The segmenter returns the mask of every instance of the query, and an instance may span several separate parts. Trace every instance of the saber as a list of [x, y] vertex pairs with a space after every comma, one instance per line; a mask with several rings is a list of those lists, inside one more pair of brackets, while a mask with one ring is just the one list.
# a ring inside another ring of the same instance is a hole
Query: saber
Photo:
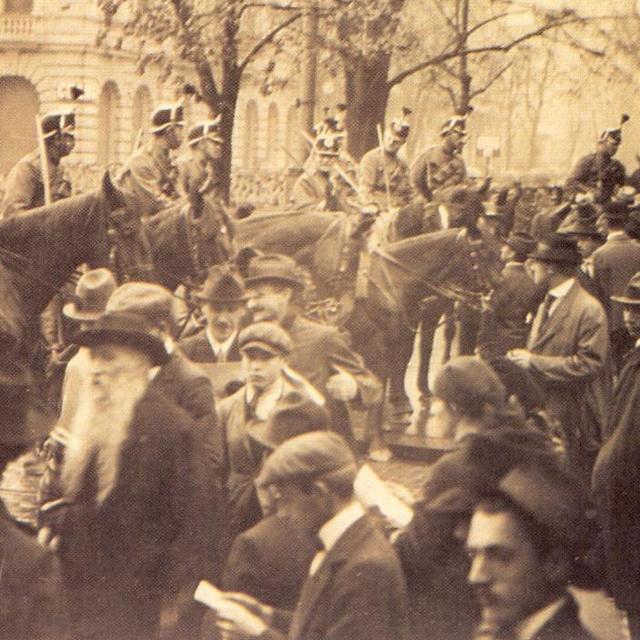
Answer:
[[383, 139], [381, 125], [377, 123], [376, 129], [382, 161], [384, 178], [385, 178], [385, 185], [387, 197], [388, 212], [391, 212], [392, 208], [391, 192], [390, 187], [390, 181], [387, 169], [387, 167], [384, 155], [385, 153], [383, 143]]

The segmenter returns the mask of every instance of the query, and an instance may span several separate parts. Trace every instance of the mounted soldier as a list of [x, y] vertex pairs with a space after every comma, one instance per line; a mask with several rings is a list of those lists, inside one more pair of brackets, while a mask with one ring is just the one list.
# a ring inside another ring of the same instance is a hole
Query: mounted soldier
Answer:
[[410, 125], [406, 118], [412, 112], [405, 108], [401, 117], [393, 120], [385, 132], [384, 138], [379, 134], [380, 145], [366, 153], [363, 157], [360, 164], [360, 194], [363, 205], [376, 204], [382, 209], [391, 209], [403, 207], [409, 204], [412, 200], [413, 192], [409, 179], [409, 168], [405, 161], [398, 156], [398, 152], [406, 142], [410, 132]]
[[170, 152], [179, 148], [182, 141], [182, 131], [184, 124], [184, 109], [181, 103], [160, 106], [153, 112], [151, 120], [151, 139], [130, 157], [118, 179], [118, 185], [124, 193], [135, 201], [143, 217], [154, 215], [179, 197], [177, 182], [177, 170], [170, 156]]
[[465, 129], [468, 115], [462, 116], [455, 116], [446, 121], [441, 128], [440, 135], [442, 139], [441, 144], [430, 147], [418, 156], [411, 167], [410, 178], [412, 186], [427, 202], [440, 199], [439, 195], [442, 190], [460, 185], [465, 181], [467, 174], [465, 163], [461, 155], [467, 136]]
[[616, 153], [622, 141], [622, 127], [629, 119], [628, 114], [623, 114], [618, 127], [605, 129], [600, 136], [597, 151], [581, 158], [575, 166], [566, 182], [566, 191], [568, 196], [573, 197], [579, 193], [585, 193], [592, 194], [594, 202], [601, 204], [609, 201], [617, 189], [625, 184], [626, 174], [624, 165], [613, 157]]
[[[40, 121], [38, 134], [41, 141], [40, 147], [23, 157], [10, 171], [7, 178], [5, 192], [1, 208], [1, 217], [5, 218], [47, 204], [45, 196], [46, 189], [44, 184], [43, 173], [48, 173], [48, 190], [53, 202], [72, 195], [71, 182], [60, 160], [71, 153], [75, 144], [75, 114], [71, 111], [47, 113]], [[42, 149], [46, 152], [47, 168], [43, 168]]]

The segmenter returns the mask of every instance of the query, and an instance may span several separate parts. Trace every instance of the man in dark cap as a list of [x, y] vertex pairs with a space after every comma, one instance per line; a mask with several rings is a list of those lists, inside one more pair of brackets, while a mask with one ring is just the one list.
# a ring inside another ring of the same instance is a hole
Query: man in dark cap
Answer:
[[440, 191], [463, 184], [466, 177], [466, 167], [461, 155], [466, 139], [466, 116], [456, 116], [451, 118], [441, 127], [440, 134], [442, 141], [440, 145], [432, 146], [419, 155], [412, 164], [410, 179], [415, 190], [428, 202], [435, 199], [440, 200]]
[[292, 391], [301, 394], [311, 403], [322, 405], [325, 399], [297, 372], [286, 368], [292, 346], [290, 338], [286, 331], [275, 322], [258, 322], [242, 330], [239, 337], [239, 348], [242, 355], [242, 366], [246, 385], [221, 402], [218, 411], [221, 429], [225, 437], [225, 447], [228, 476], [227, 484], [229, 509], [227, 527], [231, 539], [258, 522], [262, 516], [254, 481], [262, 466], [266, 447], [252, 435], [261, 431], [261, 427], [251, 426], [254, 422], [265, 423], [273, 413], [279, 400]]
[[625, 177], [626, 171], [624, 165], [613, 157], [617, 152], [622, 140], [622, 133], [621, 126], [614, 128], [605, 129], [600, 136], [598, 143], [598, 147], [596, 151], [581, 158], [574, 167], [566, 183], [566, 195], [572, 197], [581, 193], [591, 194], [595, 202], [600, 203], [608, 202], [617, 189], [625, 184]]
[[323, 325], [305, 318], [301, 314], [304, 285], [298, 266], [292, 258], [278, 254], [255, 256], [250, 262], [245, 282], [249, 295], [248, 308], [255, 321], [270, 321], [279, 323], [290, 335], [292, 346], [288, 361], [291, 368], [298, 372], [316, 388], [324, 397], [332, 417], [331, 423], [332, 429], [344, 436], [349, 442], [354, 442], [346, 402], [353, 403], [356, 407], [369, 408], [380, 402], [382, 398], [380, 381], [365, 367], [362, 358], [351, 350], [343, 337], [336, 328]]
[[143, 216], [150, 216], [167, 206], [178, 197], [177, 180], [177, 171], [169, 153], [179, 148], [182, 141], [182, 131], [184, 124], [184, 107], [179, 103], [160, 106], [154, 110], [151, 119], [151, 139], [143, 146], [135, 151], [125, 165], [118, 179], [118, 187], [133, 200]]
[[[75, 114], [70, 112], [47, 113], [40, 121], [40, 134], [43, 139], [47, 157], [50, 193], [52, 202], [72, 195], [71, 183], [60, 160], [69, 155], [74, 148], [75, 140]], [[11, 170], [6, 178], [4, 195], [0, 211], [0, 217], [7, 217], [41, 206], [45, 205], [45, 192], [42, 173], [43, 169], [40, 150], [36, 149], [20, 160]]]
[[619, 608], [627, 613], [631, 637], [636, 640], [640, 639], [640, 560], [636, 546], [629, 543], [640, 535], [640, 511], [637, 507], [640, 496], [640, 476], [638, 464], [640, 453], [640, 432], [637, 419], [640, 409], [640, 273], [636, 273], [631, 279], [622, 295], [613, 297], [613, 303], [622, 307], [624, 324], [636, 346], [627, 354], [616, 387], [613, 402], [609, 413], [606, 434], [607, 438], [596, 459], [593, 476], [593, 492], [599, 507], [603, 528], [608, 590]]
[[588, 564], [588, 556], [594, 543], [596, 529], [585, 491], [569, 476], [557, 469], [539, 465], [522, 466], [513, 469], [501, 480], [494, 494], [481, 500], [475, 507], [466, 542], [471, 561], [468, 579], [482, 607], [482, 621], [476, 633], [476, 640], [496, 640], [506, 638], [525, 638], [529, 640], [592, 640], [592, 636], [579, 621], [577, 604], [568, 590], [569, 585], [590, 589], [598, 588], [598, 581]]
[[198, 191], [202, 194], [210, 195], [214, 200], [223, 200], [223, 194], [221, 190], [220, 169], [218, 165], [222, 154], [222, 149], [224, 142], [220, 132], [221, 116], [217, 118], [203, 121], [196, 124], [190, 129], [187, 135], [187, 152], [178, 158], [176, 164], [178, 169], [180, 193], [187, 195], [193, 191]]
[[532, 279], [525, 268], [525, 261], [536, 245], [535, 240], [526, 232], [512, 232], [501, 245], [500, 258], [504, 265], [498, 285], [494, 289], [493, 294], [483, 314], [478, 339], [479, 352], [490, 358], [505, 355], [509, 350], [525, 346], [529, 329], [528, 316], [536, 310], [544, 294]]
[[200, 304], [207, 323], [204, 330], [180, 341], [180, 345], [186, 355], [194, 362], [217, 363], [240, 361], [241, 357], [238, 347], [238, 335], [242, 321], [246, 313], [246, 302], [247, 298], [243, 282], [240, 276], [225, 267], [216, 265], [210, 269], [207, 279], [201, 290], [194, 295]]
[[430, 433], [456, 439], [458, 447], [442, 456], [433, 466], [423, 487], [421, 500], [414, 505], [414, 516], [408, 526], [398, 534], [395, 543], [407, 580], [416, 623], [421, 637], [454, 640], [469, 637], [478, 620], [478, 612], [466, 582], [468, 562], [464, 547], [464, 535], [475, 501], [489, 487], [495, 487], [502, 476], [519, 463], [532, 460], [547, 460], [553, 463], [557, 457], [548, 437], [539, 431], [527, 428], [519, 417], [508, 410], [505, 386], [490, 365], [476, 357], [465, 356], [452, 359], [442, 369], [435, 380], [428, 428]]
[[357, 471], [356, 461], [346, 442], [337, 433], [311, 432], [287, 440], [268, 458], [258, 479], [258, 486], [268, 489], [310, 535], [317, 534], [320, 547], [312, 562], [298, 602], [293, 614], [273, 609], [245, 596], [229, 596], [219, 603], [218, 613], [221, 627], [250, 637], [330, 640], [334, 639], [367, 640], [374, 638], [397, 640], [408, 638], [408, 604], [404, 579], [398, 560], [383, 533], [371, 522], [360, 504], [354, 499], [353, 486]]
[[185, 524], [185, 506], [192, 491], [192, 477], [184, 471], [188, 468], [185, 433], [190, 427], [190, 419], [186, 413], [150, 388], [150, 373], [153, 367], [165, 365], [169, 356], [162, 341], [150, 331], [144, 320], [135, 314], [121, 312], [106, 314], [92, 326], [80, 332], [76, 339], [78, 345], [88, 347], [90, 354], [89, 385], [85, 388], [72, 426], [62, 471], [64, 499], [43, 507], [44, 530], [40, 532], [44, 541], [57, 536], [74, 637], [116, 640], [155, 639], [158, 630], [162, 598], [168, 590], [165, 573], [171, 544]]
[[558, 233], [547, 235], [530, 256], [534, 282], [548, 290], [544, 300], [537, 310], [525, 349], [513, 349], [506, 354], [511, 360], [531, 373], [545, 391], [549, 413], [561, 425], [571, 468], [588, 482], [592, 465], [601, 442], [610, 393], [609, 340], [606, 313], [601, 303], [582, 288], [576, 278], [576, 270], [582, 260], [575, 239]]
[[410, 130], [410, 126], [406, 119], [406, 111], [401, 118], [394, 119], [386, 130], [381, 145], [367, 152], [362, 158], [360, 164], [359, 186], [362, 205], [366, 206], [375, 203], [383, 210], [405, 206], [411, 201], [413, 192], [409, 179], [409, 169], [406, 163], [398, 155], [399, 150], [406, 143]]
[[625, 230], [629, 217], [629, 207], [626, 202], [612, 201], [604, 206], [604, 213], [608, 227], [607, 241], [592, 254], [594, 273], [593, 277], [596, 288], [601, 294], [608, 312], [609, 328], [613, 360], [617, 371], [621, 369], [625, 353], [633, 346], [633, 342], [625, 328], [622, 316], [622, 306], [608, 304], [612, 297], [622, 295], [627, 284], [632, 276], [640, 270], [640, 243], [629, 237]]

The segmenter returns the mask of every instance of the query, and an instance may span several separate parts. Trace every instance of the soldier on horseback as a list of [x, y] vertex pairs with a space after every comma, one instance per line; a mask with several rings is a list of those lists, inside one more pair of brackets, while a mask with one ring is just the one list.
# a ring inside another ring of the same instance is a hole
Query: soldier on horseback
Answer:
[[168, 205], [179, 196], [177, 185], [177, 170], [170, 156], [170, 152], [179, 148], [182, 141], [182, 129], [184, 125], [184, 110], [181, 103], [160, 106], [153, 112], [151, 120], [151, 138], [147, 144], [136, 150], [127, 162], [118, 180], [118, 185], [126, 195], [131, 197], [137, 204], [142, 216], [152, 216]]
[[581, 193], [591, 194], [595, 203], [605, 203], [609, 201], [617, 189], [625, 184], [626, 173], [624, 165], [613, 157], [616, 153], [622, 141], [622, 126], [630, 117], [623, 113], [619, 127], [605, 129], [600, 136], [596, 152], [586, 155], [579, 160], [573, 169], [566, 183], [567, 195], [572, 196]]
[[465, 163], [461, 155], [467, 135], [465, 130], [467, 115], [452, 117], [443, 124], [440, 133], [442, 144], [430, 147], [418, 156], [411, 167], [410, 180], [415, 190], [428, 202], [437, 199], [442, 190], [459, 185], [465, 181], [467, 173]]
[[[69, 111], [46, 114], [40, 121], [40, 131], [44, 144], [48, 166], [49, 186], [52, 202], [71, 195], [71, 182], [60, 160], [71, 153], [75, 144], [75, 114]], [[40, 206], [45, 205], [45, 190], [43, 176], [43, 163], [40, 149], [36, 149], [21, 159], [10, 171], [7, 178], [5, 192], [1, 208], [1, 217], [5, 218]]]

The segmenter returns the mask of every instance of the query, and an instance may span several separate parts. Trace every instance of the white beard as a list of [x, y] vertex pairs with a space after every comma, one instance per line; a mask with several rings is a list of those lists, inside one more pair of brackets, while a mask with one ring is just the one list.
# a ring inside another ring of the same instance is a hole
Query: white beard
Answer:
[[78, 403], [78, 408], [69, 427], [69, 437], [62, 469], [62, 481], [67, 498], [75, 498], [82, 494], [85, 487], [87, 469], [94, 458], [97, 484], [96, 501], [98, 505], [102, 504], [114, 488], [119, 474], [122, 445], [130, 433], [133, 412], [138, 401], [144, 393], [149, 383], [147, 371], [143, 369], [124, 371], [109, 381], [108, 394], [94, 388], [90, 382], [83, 386], [82, 395]]

